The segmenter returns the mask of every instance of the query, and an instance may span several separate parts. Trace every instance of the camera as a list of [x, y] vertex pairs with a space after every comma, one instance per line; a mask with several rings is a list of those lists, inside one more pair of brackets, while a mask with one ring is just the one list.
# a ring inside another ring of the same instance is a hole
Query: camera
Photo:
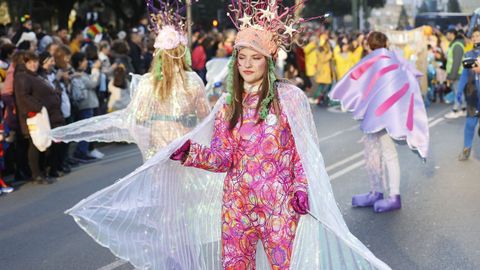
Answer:
[[475, 58], [467, 58], [462, 61], [463, 67], [466, 69], [471, 69], [477, 67], [476, 61], [478, 60]]

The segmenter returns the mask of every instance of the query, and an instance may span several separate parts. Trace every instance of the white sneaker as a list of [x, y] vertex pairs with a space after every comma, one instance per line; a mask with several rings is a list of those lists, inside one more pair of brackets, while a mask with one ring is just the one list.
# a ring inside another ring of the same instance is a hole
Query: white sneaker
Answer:
[[10, 193], [14, 191], [14, 188], [12, 187], [3, 187], [5, 188], [1, 188], [1, 192], [0, 193]]
[[318, 100], [311, 97], [309, 99], [309, 103], [312, 104], [317, 104], [318, 102], [316, 101]]
[[452, 111], [448, 113], [443, 116], [447, 119], [454, 119], [459, 118], [462, 114], [462, 112], [460, 111]]
[[458, 112], [459, 116], [462, 117], [466, 117], [467, 113], [468, 112], [464, 109], [463, 109], [459, 111]]
[[105, 154], [104, 154], [98, 150], [96, 149], [92, 150], [89, 154], [90, 156], [95, 158], [100, 159], [104, 158]]

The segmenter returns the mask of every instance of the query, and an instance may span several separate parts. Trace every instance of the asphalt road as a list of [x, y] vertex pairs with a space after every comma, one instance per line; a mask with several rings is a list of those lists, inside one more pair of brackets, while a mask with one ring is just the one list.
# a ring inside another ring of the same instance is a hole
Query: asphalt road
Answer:
[[[352, 233], [371, 249], [374, 254], [395, 269], [480, 269], [480, 169], [480, 141], [477, 136], [474, 141], [474, 151], [468, 162], [457, 162], [457, 156], [462, 148], [464, 119], [446, 120], [442, 115], [449, 110], [446, 105], [435, 104], [428, 110], [431, 129], [430, 157], [425, 164], [405, 146], [397, 146], [401, 167], [402, 180], [401, 187], [403, 209], [395, 212], [376, 214], [370, 209], [354, 209], [350, 207], [351, 195], [368, 191], [368, 178], [363, 166], [362, 145], [359, 141], [363, 134], [358, 130], [358, 123], [351, 119], [351, 115], [322, 107], [313, 107], [322, 152], [338, 204]], [[106, 249], [98, 245], [74, 223], [73, 219], [62, 213], [85, 197], [106, 186], [135, 169], [141, 162], [140, 154], [134, 145], [110, 145], [101, 149], [107, 155], [104, 160], [79, 167], [53, 185], [41, 186], [30, 184], [21, 185], [13, 194], [0, 196], [0, 269], [18, 270], [35, 269], [87, 269], [116, 270], [133, 269], [129, 264], [118, 260]]]

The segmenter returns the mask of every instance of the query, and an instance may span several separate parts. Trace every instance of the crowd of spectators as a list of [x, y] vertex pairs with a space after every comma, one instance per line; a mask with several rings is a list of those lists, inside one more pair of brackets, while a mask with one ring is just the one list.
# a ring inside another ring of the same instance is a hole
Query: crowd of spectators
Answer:
[[[101, 159], [103, 155], [92, 143], [82, 142], [76, 144], [54, 143], [45, 152], [41, 152], [33, 145], [26, 122], [27, 118], [36, 115], [44, 106], [47, 110], [52, 128], [59, 127], [73, 122], [125, 108], [130, 100], [129, 73], [143, 74], [149, 71], [153, 56], [155, 35], [141, 22], [135, 27], [114, 33], [103, 31], [101, 25], [93, 24], [81, 31], [72, 31], [61, 28], [51, 32], [44, 31], [39, 24], [33, 24], [31, 18], [27, 15], [21, 18], [21, 27], [0, 26], [0, 86], [2, 103], [0, 156], [1, 160], [0, 191], [6, 193], [13, 191], [3, 180], [3, 175], [11, 174], [16, 181], [31, 181], [41, 184], [50, 184], [63, 175], [71, 171], [71, 167]], [[302, 37], [304, 41], [295, 46], [288, 52], [280, 51], [276, 59], [278, 76], [289, 80], [304, 90], [313, 104], [332, 106], [337, 105], [328, 99], [327, 94], [334, 84], [369, 51], [366, 41], [367, 33], [357, 32], [346, 33], [331, 31], [320, 25], [309, 27]], [[428, 37], [428, 74], [429, 88], [426, 97], [431, 102], [444, 101], [446, 94], [458, 85], [460, 64], [463, 54], [472, 48], [472, 43], [464, 34], [463, 30], [451, 28], [444, 34], [437, 30]], [[221, 31], [213, 30], [209, 32], [195, 31], [192, 37], [191, 67], [206, 83], [208, 62], [217, 59], [227, 59], [232, 54], [236, 31], [232, 30]], [[464, 108], [460, 102], [453, 109], [451, 117], [460, 117]]]
[[[308, 41], [305, 46], [292, 51], [290, 54], [295, 54], [296, 61], [287, 62], [286, 72], [284, 76], [288, 78], [302, 75], [303, 80], [297, 80], [306, 91], [310, 98], [311, 103], [330, 106], [336, 104], [328, 99], [327, 94], [334, 84], [370, 51], [366, 42], [367, 32], [335, 32], [320, 28], [305, 37]], [[427, 105], [433, 102], [455, 103], [454, 97], [458, 87], [457, 85], [461, 71], [461, 63], [464, 53], [473, 49], [473, 41], [465, 36], [465, 28], [453, 26], [442, 32], [438, 29], [432, 28], [432, 32], [426, 35], [428, 55], [426, 60], [428, 64], [428, 70], [424, 72], [428, 82], [428, 89], [421, 89], [425, 93], [425, 100]], [[463, 116], [463, 107], [459, 104], [460, 108], [455, 108], [453, 117]]]
[[[0, 194], [14, 191], [7, 183], [17, 181], [25, 181], [40, 184], [50, 184], [71, 171], [72, 167], [91, 162], [103, 158], [104, 154], [97, 150], [98, 144], [84, 142], [64, 144], [55, 142], [44, 152], [40, 152], [35, 146], [30, 136], [26, 120], [40, 112], [44, 106], [47, 110], [51, 127], [56, 128], [73, 122], [125, 108], [130, 103], [129, 74], [143, 74], [149, 71], [153, 59], [155, 34], [149, 31], [146, 20], [142, 19], [137, 26], [116, 32], [108, 31], [96, 22], [81, 30], [70, 31], [62, 28], [51, 31], [45, 31], [40, 24], [33, 23], [31, 17], [26, 15], [21, 18], [19, 26], [5, 25], [0, 26], [0, 64], [1, 120], [2, 142], [0, 152], [1, 159]], [[196, 31], [193, 36], [192, 59], [192, 70], [196, 71], [205, 82], [206, 78], [206, 62], [221, 53], [225, 57], [233, 51], [235, 31], [226, 31], [225, 33]], [[4, 175], [11, 175], [6, 184], [3, 180]]]
[[103, 155], [93, 144], [85, 142], [76, 144], [54, 143], [44, 152], [40, 152], [35, 146], [30, 136], [26, 120], [40, 112], [44, 106], [47, 110], [51, 128], [56, 128], [73, 122], [125, 108], [130, 101], [128, 73], [142, 74], [147, 72], [152, 56], [152, 44], [149, 33], [138, 27], [129, 29], [128, 33], [121, 31], [114, 38], [103, 32], [100, 25], [94, 24], [82, 31], [70, 32], [66, 29], [58, 29], [52, 32], [45, 32], [39, 24], [34, 24], [28, 15], [21, 17], [21, 27], [5, 26], [0, 27], [0, 64], [1, 116], [2, 146], [0, 151], [2, 176], [0, 182], [0, 192], [7, 193], [13, 191], [3, 180], [3, 176], [12, 175], [15, 181], [30, 181], [40, 184], [50, 184], [71, 171], [71, 167], [101, 159]]

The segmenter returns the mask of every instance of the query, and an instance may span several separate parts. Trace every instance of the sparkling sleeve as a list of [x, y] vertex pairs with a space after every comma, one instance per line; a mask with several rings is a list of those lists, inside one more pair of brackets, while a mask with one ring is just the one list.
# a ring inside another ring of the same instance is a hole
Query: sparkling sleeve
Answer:
[[138, 75], [136, 80], [132, 80], [130, 87], [130, 91], [135, 93], [133, 100], [127, 108], [107, 114], [78, 121], [68, 125], [53, 129], [50, 135], [54, 141], [71, 142], [86, 141], [107, 142], [123, 142], [134, 143], [136, 142], [129, 129], [129, 116], [135, 111], [135, 101], [139, 99], [137, 93], [142, 91], [138, 90], [134, 91], [133, 88], [142, 87], [142, 86], [138, 81]]
[[294, 153], [292, 163], [292, 167], [294, 177], [293, 184], [293, 192], [300, 191], [308, 192], [308, 181], [301, 162], [300, 157], [298, 154], [296, 147], [293, 149]]
[[229, 170], [232, 165], [232, 160], [231, 137], [230, 132], [228, 129], [228, 121], [225, 120], [225, 107], [219, 111], [215, 119], [214, 130], [210, 148], [197, 143], [192, 142], [189, 154], [183, 165], [189, 167], [194, 167], [204, 169], [213, 172], [225, 172]]
[[210, 105], [207, 96], [204, 84], [200, 77], [196, 76], [195, 92], [196, 92], [195, 104], [197, 116], [200, 120], [202, 120], [206, 117], [207, 117], [210, 112]]
[[184, 76], [174, 76], [169, 98], [163, 99], [159, 97], [151, 74], [146, 74], [142, 76], [133, 75], [130, 87], [131, 95], [131, 103], [123, 110], [104, 115], [86, 119], [52, 131], [52, 138], [56, 141], [90, 141], [113, 142], [120, 141], [132, 143], [136, 143], [142, 153], [144, 160], [151, 158], [163, 147], [189, 132], [202, 121], [210, 113], [210, 108], [207, 102], [203, 83], [195, 72], [186, 72]]

